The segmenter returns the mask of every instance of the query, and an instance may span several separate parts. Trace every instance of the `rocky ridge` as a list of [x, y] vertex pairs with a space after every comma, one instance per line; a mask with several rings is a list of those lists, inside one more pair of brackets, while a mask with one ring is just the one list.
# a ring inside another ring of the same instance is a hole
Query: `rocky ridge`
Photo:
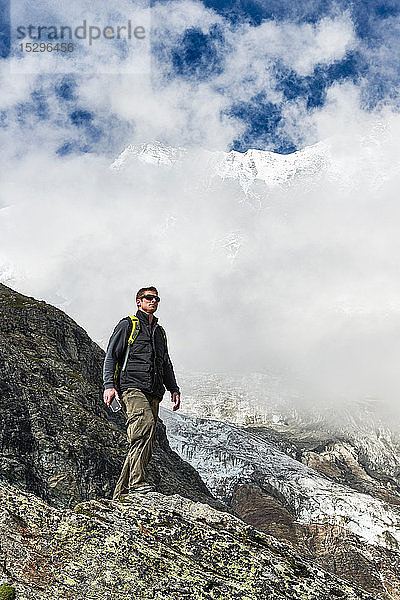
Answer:
[[220, 599], [241, 600], [337, 600], [375, 600], [372, 596], [336, 578], [305, 561], [287, 545], [253, 528], [237, 518], [200, 503], [194, 503], [177, 495], [169, 496], [153, 493], [139, 499], [135, 503], [123, 505], [104, 500], [95, 500], [79, 504], [73, 511], [53, 509], [35, 496], [22, 493], [6, 484], [0, 487], [1, 531], [1, 571], [16, 589], [18, 600], [59, 600], [74, 599], [130, 600], [134, 598], [164, 600]]

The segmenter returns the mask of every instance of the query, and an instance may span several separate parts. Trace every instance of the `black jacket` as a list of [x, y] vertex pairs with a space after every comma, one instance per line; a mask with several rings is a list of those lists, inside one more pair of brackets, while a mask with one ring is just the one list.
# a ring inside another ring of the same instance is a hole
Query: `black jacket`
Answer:
[[[138, 309], [136, 314], [140, 323], [140, 331], [130, 348], [125, 371], [120, 371], [119, 386], [121, 392], [129, 388], [136, 388], [160, 398], [164, 396], [165, 386], [171, 393], [180, 391], [176, 382], [172, 364], [168, 354], [167, 342], [164, 331], [158, 324], [158, 319], [154, 316], [150, 326], [148, 314]], [[127, 346], [128, 339], [132, 329], [132, 320], [128, 316], [119, 322], [115, 328], [108, 345], [103, 369], [104, 389], [115, 387], [114, 378], [115, 369], [117, 362], [121, 370]]]

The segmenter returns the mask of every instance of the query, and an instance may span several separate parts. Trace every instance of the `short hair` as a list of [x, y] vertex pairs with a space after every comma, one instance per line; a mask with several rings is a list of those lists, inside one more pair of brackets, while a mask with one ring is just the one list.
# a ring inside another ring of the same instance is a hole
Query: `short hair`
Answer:
[[153, 286], [147, 286], [139, 289], [136, 295], [136, 301], [141, 299], [142, 295], [143, 297], [144, 292], [149, 291], [155, 292], [156, 295], [158, 295], [158, 293], [157, 289]]

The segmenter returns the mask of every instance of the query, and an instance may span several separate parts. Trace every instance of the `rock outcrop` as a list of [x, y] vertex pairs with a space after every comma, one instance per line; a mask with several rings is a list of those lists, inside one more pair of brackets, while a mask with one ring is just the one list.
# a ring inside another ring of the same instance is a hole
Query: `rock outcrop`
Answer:
[[105, 500], [95, 500], [79, 504], [74, 511], [52, 508], [34, 496], [20, 492], [4, 484], [0, 489], [1, 524], [0, 541], [0, 563], [4, 580], [16, 589], [18, 600], [130, 600], [135, 597], [144, 600], [223, 600], [377, 600], [372, 596], [351, 586], [305, 561], [287, 545], [255, 529], [229, 514], [218, 511], [205, 504], [195, 503], [181, 497], [151, 493], [132, 504], [118, 504]]

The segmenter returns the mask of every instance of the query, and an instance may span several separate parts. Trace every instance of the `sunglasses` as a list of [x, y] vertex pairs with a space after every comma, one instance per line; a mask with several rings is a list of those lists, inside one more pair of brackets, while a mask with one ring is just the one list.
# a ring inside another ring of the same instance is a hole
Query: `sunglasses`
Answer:
[[148, 295], [144, 295], [139, 299], [143, 299], [144, 298], [149, 301], [149, 302], [153, 300], [158, 303], [159, 301], [160, 303], [160, 298], [159, 296], [147, 294]]

